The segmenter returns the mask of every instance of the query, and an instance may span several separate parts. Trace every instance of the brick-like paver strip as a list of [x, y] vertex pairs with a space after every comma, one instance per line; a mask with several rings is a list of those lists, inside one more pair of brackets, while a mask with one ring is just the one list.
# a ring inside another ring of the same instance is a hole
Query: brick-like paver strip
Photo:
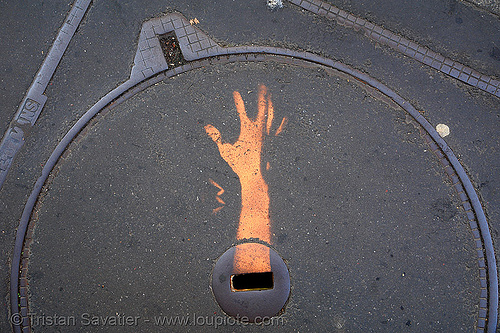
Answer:
[[[307, 63], [331, 67], [351, 76], [381, 92], [407, 112], [420, 124], [423, 135], [449, 176], [466, 212], [477, 251], [480, 282], [479, 309], [477, 332], [495, 332], [498, 311], [498, 282], [496, 260], [489, 227], [479, 199], [468, 176], [453, 152], [428, 121], [407, 101], [386, 86], [374, 79], [339, 62], [303, 51], [261, 46], [221, 47], [199, 29], [193, 26], [180, 14], [170, 14], [165, 17], [154, 19], [143, 24], [133, 68], [129, 79], [106, 95], [87, 111], [66, 134], [46, 162], [25, 206], [18, 229], [12, 264], [11, 285], [11, 307], [22, 314], [25, 322], [29, 323], [27, 315], [28, 309], [25, 297], [28, 285], [27, 270], [32, 227], [28, 228], [32, 211], [44, 185], [57, 162], [71, 142], [98, 113], [110, 110], [142, 90], [161, 81], [187, 71], [217, 63], [244, 61], [275, 61], [292, 64], [303, 65]], [[172, 31], [176, 33], [184, 59], [191, 61], [184, 65], [169, 69], [160, 47], [158, 36]], [[390, 40], [394, 40], [394, 35], [383, 29], [320, 1], [316, 0], [307, 5], [329, 13], [335, 13], [355, 27], [355, 23], [372, 26], [371, 31]], [[423, 48], [412, 42], [400, 38], [398, 45], [403, 44], [415, 51], [425, 55], [421, 60], [429, 62], [426, 58], [441, 59], [439, 55]], [[444, 63], [453, 64], [452, 60], [443, 58]], [[476, 77], [484, 77], [471, 70], [471, 74]], [[465, 73], [470, 71], [463, 66], [459, 69]], [[26, 307], [18, 306], [26, 303]]]
[[334, 6], [322, 1], [316, 0], [289, 0], [289, 2], [313, 13], [335, 21], [339, 24], [357, 31], [362, 30], [366, 36], [376, 42], [387, 46], [458, 80], [496, 96], [500, 98], [500, 81], [478, 72], [471, 68], [443, 56], [429, 49], [366, 20], [357, 17]]
[[486, 265], [484, 255], [485, 251], [481, 237], [481, 233], [478, 226], [476, 216], [469, 197], [463, 187], [460, 179], [446, 157], [442, 150], [435, 142], [430, 135], [421, 129], [421, 134], [429, 146], [431, 151], [438, 157], [459, 197], [468, 218], [472, 234], [476, 247], [478, 258], [480, 285], [479, 312], [477, 327], [477, 332], [484, 332], [488, 310], [488, 289]]
[[91, 0], [77, 0], [74, 4], [59, 32], [46, 57], [19, 108], [10, 126], [6, 132], [0, 144], [0, 188], [2, 187], [10, 167], [15, 156], [24, 143], [24, 135], [26, 128], [32, 127], [38, 118], [48, 97], [44, 95], [45, 90], [57, 67], [69, 43], [89, 6]]

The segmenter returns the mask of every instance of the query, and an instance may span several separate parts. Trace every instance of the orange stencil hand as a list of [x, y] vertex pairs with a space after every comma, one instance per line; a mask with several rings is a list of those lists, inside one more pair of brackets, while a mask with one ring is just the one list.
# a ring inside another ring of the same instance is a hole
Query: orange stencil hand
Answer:
[[234, 144], [223, 143], [219, 130], [210, 124], [205, 126], [206, 133], [216, 142], [221, 156], [238, 176], [241, 184], [242, 192], [242, 207], [237, 235], [237, 239], [257, 238], [270, 244], [270, 228], [268, 187], [261, 174], [261, 156], [265, 124], [267, 115], [267, 128], [269, 128], [274, 114], [273, 106], [265, 86], [260, 85], [258, 95], [258, 113], [255, 120], [250, 120], [247, 115], [241, 95], [236, 90], [233, 94], [236, 109], [239, 115], [241, 125], [239, 138]]

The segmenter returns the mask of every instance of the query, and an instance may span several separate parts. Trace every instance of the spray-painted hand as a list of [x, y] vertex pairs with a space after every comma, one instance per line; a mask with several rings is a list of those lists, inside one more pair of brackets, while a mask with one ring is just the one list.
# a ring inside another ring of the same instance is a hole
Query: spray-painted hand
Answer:
[[267, 88], [263, 85], [259, 86], [258, 101], [258, 113], [255, 120], [250, 120], [246, 113], [244, 103], [239, 92], [234, 91], [233, 95], [236, 108], [239, 115], [241, 125], [239, 139], [233, 144], [222, 142], [221, 134], [219, 130], [210, 124], [205, 126], [206, 132], [218, 146], [220, 154], [242, 181], [249, 178], [256, 177], [261, 177], [261, 157], [262, 145], [264, 134], [264, 124], [267, 114], [267, 124], [268, 130], [271, 125], [274, 112], [270, 96], [267, 93]]
[[[274, 109], [266, 87], [261, 84], [258, 94], [258, 113], [255, 120], [250, 120], [247, 115], [241, 95], [236, 91], [233, 93], [235, 104], [241, 123], [239, 139], [233, 144], [223, 143], [220, 131], [210, 124], [205, 126], [206, 133], [217, 143], [220, 154], [238, 176], [241, 184], [241, 210], [237, 235], [237, 240], [252, 239], [258, 239], [267, 243], [271, 243], [271, 235], [269, 209], [270, 198], [269, 200], [268, 186], [261, 173], [261, 156], [264, 134], [264, 125], [267, 116], [266, 134], [269, 134], [274, 115]], [[258, 272], [267, 272], [271, 270], [270, 263], [269, 248], [263, 248], [251, 243], [246, 246], [237, 248], [233, 263], [235, 271], [239, 273]], [[275, 135], [282, 131], [286, 119], [284, 118]]]

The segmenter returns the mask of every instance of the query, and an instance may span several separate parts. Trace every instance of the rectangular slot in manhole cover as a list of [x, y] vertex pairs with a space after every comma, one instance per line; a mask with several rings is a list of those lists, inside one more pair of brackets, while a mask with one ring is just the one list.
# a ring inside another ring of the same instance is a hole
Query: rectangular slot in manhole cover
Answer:
[[235, 291], [266, 290], [273, 289], [274, 285], [273, 274], [272, 272], [263, 272], [261, 273], [255, 273], [237, 274], [231, 276], [231, 290]]
[[164, 34], [158, 36], [161, 47], [169, 68], [177, 67], [182, 65], [186, 63], [186, 61], [183, 56], [181, 50], [179, 43], [177, 39], [174, 31]]

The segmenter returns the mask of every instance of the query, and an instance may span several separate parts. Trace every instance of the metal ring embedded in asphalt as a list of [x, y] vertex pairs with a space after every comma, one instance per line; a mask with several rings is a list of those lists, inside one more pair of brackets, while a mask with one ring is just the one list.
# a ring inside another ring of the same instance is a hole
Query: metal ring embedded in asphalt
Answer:
[[[482, 288], [487, 292], [484, 297], [488, 302], [484, 317], [480, 317], [479, 330], [484, 330], [487, 322], [489, 332], [494, 332], [498, 313], [498, 282], [496, 260], [488, 224], [478, 197], [465, 171], [451, 149], [430, 124], [411, 104], [386, 86], [374, 79], [341, 63], [309, 53], [268, 47], [234, 47], [225, 49], [225, 53], [206, 59], [191, 61], [185, 65], [152, 75], [142, 80], [137, 79], [129, 80], [109, 93], [84, 114], [65, 136], [53, 152], [42, 170], [42, 174], [38, 179], [26, 204], [19, 224], [12, 263], [11, 284], [11, 308], [13, 314], [20, 312], [19, 291], [25, 288], [26, 278], [18, 276], [20, 272], [21, 258], [28, 224], [34, 207], [41, 190], [53, 168], [69, 144], [97, 113], [106, 108], [112, 108], [151, 85], [168, 78], [190, 70], [211, 64], [212, 60], [220, 62], [249, 61], [267, 61], [271, 60], [287, 63], [301, 63], [306, 62], [330, 67], [353, 76], [368, 85], [377, 89], [399, 105], [419, 123], [437, 145], [436, 150], [443, 152], [443, 159], [448, 159], [458, 176], [458, 180], [463, 186], [463, 190], [466, 194], [463, 200], [464, 204], [470, 202], [471, 208], [479, 226], [478, 231], [485, 249], [487, 269], [481, 268], [485, 273], [485, 277], [481, 277]], [[16, 332], [20, 331], [20, 325], [13, 324]], [[479, 258], [480, 262], [484, 266], [484, 258]]]

